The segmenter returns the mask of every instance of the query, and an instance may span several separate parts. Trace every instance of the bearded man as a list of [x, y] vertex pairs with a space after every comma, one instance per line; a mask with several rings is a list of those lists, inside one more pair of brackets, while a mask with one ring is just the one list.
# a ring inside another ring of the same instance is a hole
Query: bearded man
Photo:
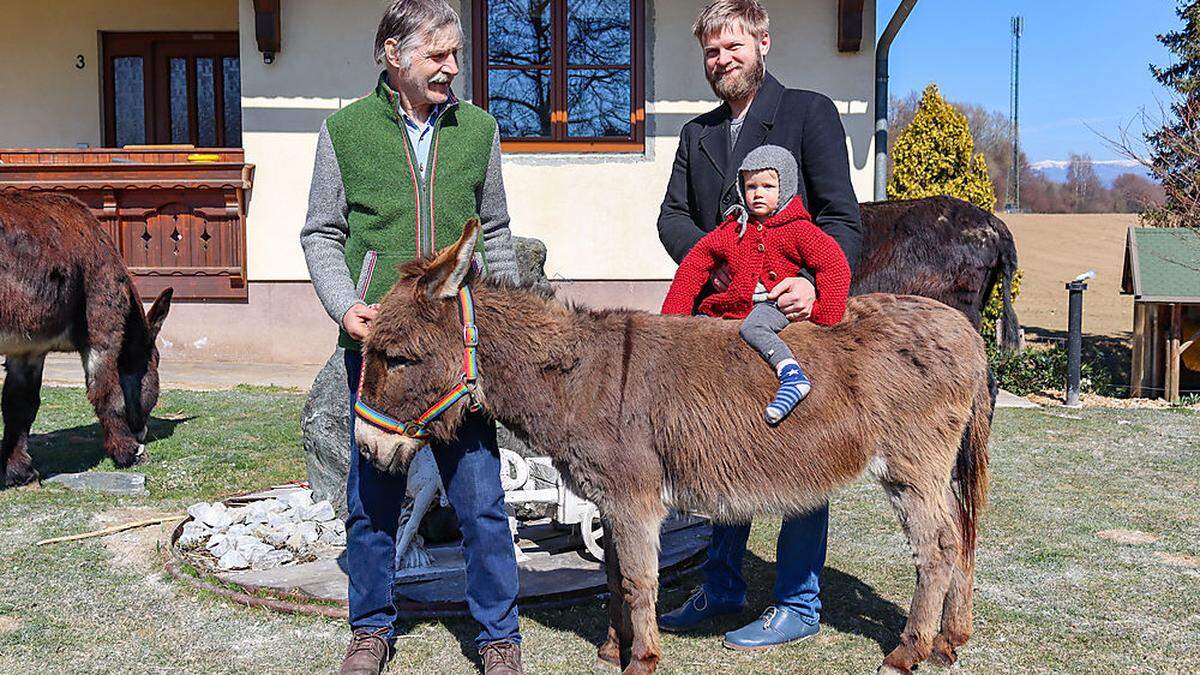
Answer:
[[[768, 143], [790, 149], [800, 170], [797, 192], [816, 225], [838, 242], [853, 269], [857, 263], [862, 242], [862, 227], [857, 200], [851, 184], [845, 134], [835, 105], [828, 97], [814, 92], [786, 88], [766, 71], [765, 60], [771, 46], [767, 13], [757, 0], [716, 0], [702, 10], [692, 29], [704, 52], [705, 76], [723, 105], [685, 124], [657, 225], [661, 241], [674, 260], [679, 263], [693, 246], [720, 223], [726, 210], [739, 202], [737, 169], [751, 150]], [[825, 560], [828, 508], [784, 520], [778, 539], [775, 602], [755, 622], [725, 634], [725, 646], [741, 650], [757, 650], [813, 636], [819, 631], [819, 577]], [[747, 587], [740, 571], [751, 524], [715, 526], [704, 570], [705, 582], [683, 606], [660, 617], [659, 626], [666, 631], [682, 631], [713, 617], [742, 611]], [[816, 294], [812, 275], [802, 269], [799, 276], [781, 279], [768, 296], [791, 322], [808, 320]], [[710, 291], [725, 291], [730, 281], [728, 268], [713, 272]]]

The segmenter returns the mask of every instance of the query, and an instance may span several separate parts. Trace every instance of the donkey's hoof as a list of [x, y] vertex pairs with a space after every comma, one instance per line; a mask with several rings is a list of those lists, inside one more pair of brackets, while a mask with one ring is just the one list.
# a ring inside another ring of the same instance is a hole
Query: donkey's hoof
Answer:
[[146, 452], [144, 444], [138, 443], [134, 448], [128, 449], [123, 449], [113, 453], [112, 458], [115, 465], [119, 468], [127, 468], [144, 463], [148, 458], [148, 453]]
[[912, 671], [907, 669], [902, 670], [884, 663], [877, 669], [877, 675], [911, 675]]
[[597, 656], [592, 667], [592, 672], [597, 675], [610, 675], [611, 673], [620, 672], [621, 668], [620, 664], [609, 660], [601, 656]]
[[948, 668], [954, 665], [958, 658], [955, 649], [950, 642], [940, 635], [935, 638], [930, 655], [927, 659], [933, 664]]
[[597, 652], [596, 661], [592, 669], [596, 672], [609, 672], [618, 671], [622, 670], [619, 652], [614, 643], [607, 642], [598, 648]]
[[40, 480], [40, 476], [37, 471], [31, 468], [23, 470], [11, 470], [6, 471], [3, 485], [4, 488], [15, 488], [31, 484], [36, 483]]

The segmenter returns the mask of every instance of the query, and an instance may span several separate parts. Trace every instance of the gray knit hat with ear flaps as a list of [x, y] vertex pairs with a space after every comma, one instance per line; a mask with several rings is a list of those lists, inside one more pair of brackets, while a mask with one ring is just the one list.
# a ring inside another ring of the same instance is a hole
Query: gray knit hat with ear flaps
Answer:
[[785, 148], [775, 145], [764, 145], [751, 150], [738, 168], [738, 189], [739, 203], [731, 207], [725, 212], [726, 217], [735, 210], [741, 210], [738, 219], [741, 226], [738, 233], [740, 237], [749, 216], [742, 180], [744, 173], [770, 169], [777, 172], [779, 180], [779, 201], [775, 214], [783, 209], [797, 193], [798, 185], [798, 167], [795, 159], [791, 152]]

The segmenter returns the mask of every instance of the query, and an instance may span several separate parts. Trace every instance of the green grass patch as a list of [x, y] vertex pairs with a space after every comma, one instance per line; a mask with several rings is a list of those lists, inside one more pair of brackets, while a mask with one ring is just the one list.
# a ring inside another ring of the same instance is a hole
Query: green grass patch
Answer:
[[[1200, 646], [1200, 571], [1186, 564], [1200, 556], [1200, 414], [1186, 409], [1049, 411], [998, 410], [991, 448], [991, 503], [979, 537], [975, 637], [960, 653], [963, 672], [1175, 672], [1189, 669]], [[100, 514], [118, 508], [169, 509], [304, 477], [299, 420], [304, 395], [287, 390], [243, 388], [225, 392], [168, 392], [154, 414], [148, 463], [131, 470], [147, 475], [148, 497], [126, 498], [48, 488], [0, 491], [0, 561], [0, 672], [333, 672], [340, 659], [347, 631], [340, 622], [244, 608], [176, 582], [163, 573], [152, 550], [141, 561], [113, 548], [112, 540], [33, 547], [38, 539], [95, 529]], [[828, 561], [823, 577], [823, 629], [816, 639], [752, 656], [728, 651], [720, 646], [720, 634], [753, 619], [771, 599], [777, 518], [762, 518], [753, 527], [745, 570], [751, 585], [749, 607], [741, 615], [682, 635], [663, 635], [663, 672], [870, 672], [897, 641], [914, 584], [911, 554], [880, 488], [861, 481], [836, 494], [832, 502]], [[533, 673], [588, 672], [607, 625], [600, 602], [575, 607], [524, 612], [522, 621], [527, 669]], [[97, 426], [81, 389], [47, 388], [33, 439], [34, 456], [42, 473], [114, 468], [103, 455]], [[407, 626], [392, 672], [473, 672], [475, 626], [468, 620], [420, 621]], [[1158, 538], [1148, 545], [1124, 545], [1095, 535], [1101, 530], [1136, 529]], [[695, 575], [662, 588], [660, 611], [675, 607], [699, 580]]]

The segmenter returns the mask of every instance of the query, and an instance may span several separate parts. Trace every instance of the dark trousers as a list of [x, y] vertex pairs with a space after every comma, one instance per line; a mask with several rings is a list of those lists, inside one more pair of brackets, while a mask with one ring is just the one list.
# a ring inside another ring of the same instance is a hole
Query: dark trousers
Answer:
[[[774, 589], [776, 604], [798, 612], [802, 618], [810, 623], [818, 623], [820, 614], [819, 586], [820, 574], [825, 563], [829, 511], [827, 504], [809, 513], [784, 520], [777, 541], [776, 583]], [[714, 525], [707, 560], [704, 566], [706, 592], [719, 603], [744, 603], [747, 586], [742, 574], [742, 563], [751, 527], [749, 523], [741, 525]]]
[[[474, 414], [465, 421], [454, 443], [431, 445], [449, 501], [454, 508], [462, 530], [468, 609], [482, 629], [476, 639], [478, 646], [501, 640], [520, 641], [516, 600], [519, 588], [515, 556], [500, 479], [500, 464], [494, 423]], [[353, 631], [375, 631], [385, 627], [392, 637], [397, 614], [392, 598], [399, 519], [406, 492], [406, 476], [380, 472], [358, 452], [354, 430], [356, 419], [350, 410], [350, 467], [347, 485], [347, 530], [346, 569], [349, 579], [349, 622]], [[361, 364], [361, 353], [347, 349], [345, 359], [352, 410], [357, 390]]]

